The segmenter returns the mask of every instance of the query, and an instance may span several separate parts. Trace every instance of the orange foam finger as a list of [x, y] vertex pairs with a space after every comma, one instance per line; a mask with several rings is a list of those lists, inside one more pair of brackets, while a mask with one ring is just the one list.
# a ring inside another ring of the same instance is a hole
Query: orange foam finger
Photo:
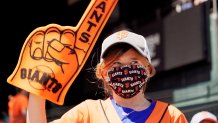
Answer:
[[68, 26], [61, 26], [57, 24], [50, 24], [44, 27], [39, 27], [29, 34], [22, 48], [18, 62], [16, 67], [12, 74], [7, 79], [8, 83], [23, 89], [29, 92], [37, 95], [49, 100], [54, 103], [61, 105], [64, 103], [64, 99], [69, 88], [72, 84], [84, 65], [90, 54], [102, 30], [118, 1], [119, 0], [92, 0], [89, 5], [87, 9], [76, 27]]
[[30, 56], [34, 59], [41, 59], [43, 58], [43, 54], [42, 50], [43, 52], [43, 47], [44, 33], [43, 31], [39, 31], [35, 33], [29, 40], [30, 40], [29, 43], [28, 47], [30, 48]]

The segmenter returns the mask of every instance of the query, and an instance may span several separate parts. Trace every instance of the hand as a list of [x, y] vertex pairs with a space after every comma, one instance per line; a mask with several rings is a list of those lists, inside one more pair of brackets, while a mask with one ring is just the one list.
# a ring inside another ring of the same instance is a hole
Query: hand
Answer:
[[28, 62], [26, 67], [21, 68], [21, 79], [28, 79], [29, 81], [30, 86], [31, 86], [36, 89], [42, 90], [47, 89], [48, 91], [52, 91], [52, 93], [57, 93], [64, 85], [60, 82], [59, 81], [60, 79], [67, 82], [64, 84], [68, 84], [70, 79], [71, 75], [74, 75], [77, 70], [79, 66], [79, 63], [77, 54], [76, 49], [79, 50], [83, 51], [83, 55], [82, 53], [80, 57], [84, 57], [85, 52], [81, 49], [75, 47], [75, 32], [69, 29], [68, 29], [63, 28], [62, 30], [59, 29], [63, 27], [55, 28], [59, 25], [49, 25], [48, 27], [43, 29], [43, 28], [35, 32], [31, 37], [28, 42], [27, 46], [29, 50], [25, 50], [28, 55], [29, 52], [29, 56], [28, 61], [30, 63], [36, 63], [33, 68], [29, 68], [28, 69], [29, 65]]

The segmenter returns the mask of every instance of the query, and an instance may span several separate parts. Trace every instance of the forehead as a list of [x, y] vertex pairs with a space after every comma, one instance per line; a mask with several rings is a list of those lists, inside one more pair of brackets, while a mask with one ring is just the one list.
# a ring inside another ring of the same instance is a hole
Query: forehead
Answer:
[[133, 48], [131, 48], [128, 50], [115, 60], [121, 60], [136, 59], [141, 61], [145, 61], [148, 62], [148, 60]]

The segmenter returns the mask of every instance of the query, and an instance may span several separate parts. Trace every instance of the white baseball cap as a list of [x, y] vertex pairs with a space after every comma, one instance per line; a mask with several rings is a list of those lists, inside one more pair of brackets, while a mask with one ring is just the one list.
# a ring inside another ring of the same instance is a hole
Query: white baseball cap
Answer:
[[192, 118], [190, 123], [200, 123], [202, 121], [207, 119], [215, 122], [216, 123], [217, 123], [217, 117], [213, 114], [207, 111], [202, 111], [197, 113], [192, 117]]
[[126, 43], [130, 45], [134, 48], [142, 55], [147, 58], [150, 63], [151, 63], [151, 59], [149, 51], [146, 40], [145, 39], [143, 36], [129, 31], [127, 30], [122, 30], [120, 31], [119, 31], [115, 33], [114, 33], [106, 38], [103, 42], [101, 52], [101, 56], [99, 57], [103, 58], [108, 49], [110, 49], [110, 47], [116, 44], [121, 43]]
[[156, 71], [154, 67], [151, 63], [151, 59], [147, 43], [145, 38], [141, 35], [131, 32], [127, 30], [123, 30], [116, 32], [107, 37], [103, 42], [101, 52], [101, 57], [100, 55], [101, 61], [105, 56], [105, 55], [108, 50], [109, 49], [116, 44], [124, 43], [128, 44], [134, 48], [143, 56], [148, 59], [149, 63], [151, 64], [150, 66], [152, 70], [151, 71], [151, 77], [155, 75]]

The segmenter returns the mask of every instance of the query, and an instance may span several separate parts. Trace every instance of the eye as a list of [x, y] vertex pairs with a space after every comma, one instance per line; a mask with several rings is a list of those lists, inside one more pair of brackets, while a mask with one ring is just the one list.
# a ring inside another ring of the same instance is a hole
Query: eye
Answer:
[[132, 65], [137, 64], [140, 63], [136, 60], [133, 60], [132, 62], [131, 60], [131, 64], [134, 64]]
[[118, 61], [117, 61], [113, 62], [112, 68], [113, 67], [121, 66], [121, 63]]

